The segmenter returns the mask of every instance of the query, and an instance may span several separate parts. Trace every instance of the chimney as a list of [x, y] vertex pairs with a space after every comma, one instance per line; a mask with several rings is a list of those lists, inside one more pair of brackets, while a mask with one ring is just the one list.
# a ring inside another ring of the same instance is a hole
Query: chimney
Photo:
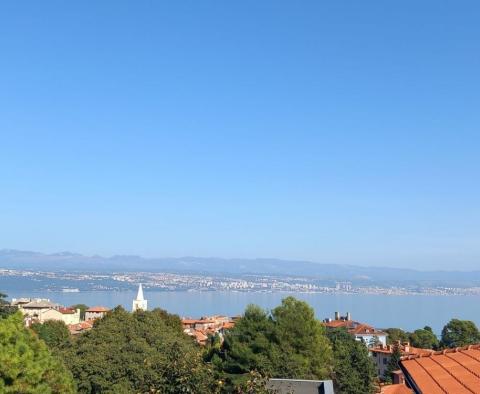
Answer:
[[349, 321], [351, 320], [351, 313], [349, 312], [347, 312], [346, 316], [346, 320]]
[[337, 311], [336, 311], [334, 316], [335, 318], [335, 320], [340, 320], [340, 313]]

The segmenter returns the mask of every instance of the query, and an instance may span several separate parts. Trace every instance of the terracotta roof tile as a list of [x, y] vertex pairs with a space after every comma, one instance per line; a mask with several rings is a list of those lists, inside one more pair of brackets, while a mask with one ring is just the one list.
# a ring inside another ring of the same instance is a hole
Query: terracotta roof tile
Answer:
[[95, 306], [87, 309], [86, 312], [108, 312], [110, 309], [107, 308], [102, 306]]
[[453, 349], [440, 352], [436, 352], [426, 356], [424, 355], [411, 356], [402, 358], [401, 364], [407, 378], [413, 381], [416, 385], [423, 393], [436, 394], [452, 393], [457, 394], [480, 394], [480, 345], [470, 346], [471, 347]]
[[403, 384], [394, 384], [390, 385], [382, 386], [381, 390], [381, 394], [413, 394], [413, 391]]

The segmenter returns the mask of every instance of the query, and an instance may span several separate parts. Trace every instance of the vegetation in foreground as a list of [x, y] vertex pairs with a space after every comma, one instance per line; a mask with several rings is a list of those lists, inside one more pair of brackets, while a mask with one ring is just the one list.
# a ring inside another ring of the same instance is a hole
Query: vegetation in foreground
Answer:
[[[269, 377], [316, 379], [332, 378], [338, 394], [374, 393], [377, 386], [375, 369], [365, 344], [357, 341], [343, 329], [327, 330], [314, 316], [313, 309], [306, 303], [291, 297], [285, 298], [279, 306], [268, 312], [251, 304], [232, 330], [226, 333], [223, 344], [219, 337], [211, 337], [208, 346], [201, 348], [183, 333], [180, 319], [160, 309], [147, 312], [140, 311], [131, 314], [119, 306], [95, 323], [93, 330], [72, 338], [63, 322], [51, 321], [25, 328], [21, 314], [8, 306], [3, 295], [0, 299], [0, 392], [11, 393], [215, 393], [270, 393], [266, 386]], [[428, 348], [456, 347], [480, 342], [480, 333], [473, 322], [452, 319], [444, 328], [440, 342], [428, 327], [408, 333], [398, 329], [388, 329], [392, 343], [409, 340], [414, 346]], [[387, 369], [391, 371], [397, 369], [400, 355], [397, 348]], [[384, 379], [388, 382], [391, 374], [387, 373]]]

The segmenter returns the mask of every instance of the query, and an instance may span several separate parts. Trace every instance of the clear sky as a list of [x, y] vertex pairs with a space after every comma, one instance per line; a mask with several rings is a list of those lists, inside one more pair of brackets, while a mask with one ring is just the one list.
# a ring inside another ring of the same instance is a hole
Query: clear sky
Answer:
[[0, 4], [0, 247], [52, 252], [65, 250], [88, 254], [136, 254], [147, 256], [275, 257], [323, 262], [424, 268], [467, 269], [480, 268], [480, 5], [479, 1], [237, 1], [5, 1]]

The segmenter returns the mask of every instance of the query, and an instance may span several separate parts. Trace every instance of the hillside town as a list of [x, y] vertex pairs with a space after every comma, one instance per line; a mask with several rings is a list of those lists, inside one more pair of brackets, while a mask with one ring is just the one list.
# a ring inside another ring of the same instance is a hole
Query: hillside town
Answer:
[[[474, 389], [480, 382], [477, 373], [480, 369], [480, 344], [437, 351], [433, 349], [413, 347], [408, 341], [390, 341], [388, 331], [354, 319], [349, 311], [345, 315], [335, 312], [332, 318], [326, 318], [320, 323], [328, 330], [345, 330], [354, 340], [363, 344], [366, 348], [374, 366], [378, 381], [378, 392], [385, 394], [430, 393], [434, 394], [447, 392], [458, 393], [477, 393]], [[49, 321], [60, 321], [66, 325], [70, 334], [75, 337], [93, 329], [96, 322], [112, 311], [105, 306], [93, 306], [82, 309], [78, 306], [69, 307], [57, 304], [48, 299], [32, 298], [13, 298], [9, 304], [22, 313], [25, 326], [29, 327], [35, 324], [43, 324]], [[184, 334], [190, 337], [199, 347], [207, 347], [215, 337], [222, 343], [226, 333], [234, 328], [236, 324], [242, 317], [214, 315], [195, 318], [182, 316], [181, 323]], [[313, 381], [309, 383], [288, 379], [270, 379], [268, 386], [280, 393], [290, 390], [313, 394], [318, 387], [323, 387], [325, 393], [334, 393], [333, 385], [328, 381]], [[148, 310], [148, 301], [144, 295], [143, 286], [139, 284], [136, 298], [132, 300], [132, 312]], [[389, 370], [392, 360], [398, 356], [398, 370]]]

